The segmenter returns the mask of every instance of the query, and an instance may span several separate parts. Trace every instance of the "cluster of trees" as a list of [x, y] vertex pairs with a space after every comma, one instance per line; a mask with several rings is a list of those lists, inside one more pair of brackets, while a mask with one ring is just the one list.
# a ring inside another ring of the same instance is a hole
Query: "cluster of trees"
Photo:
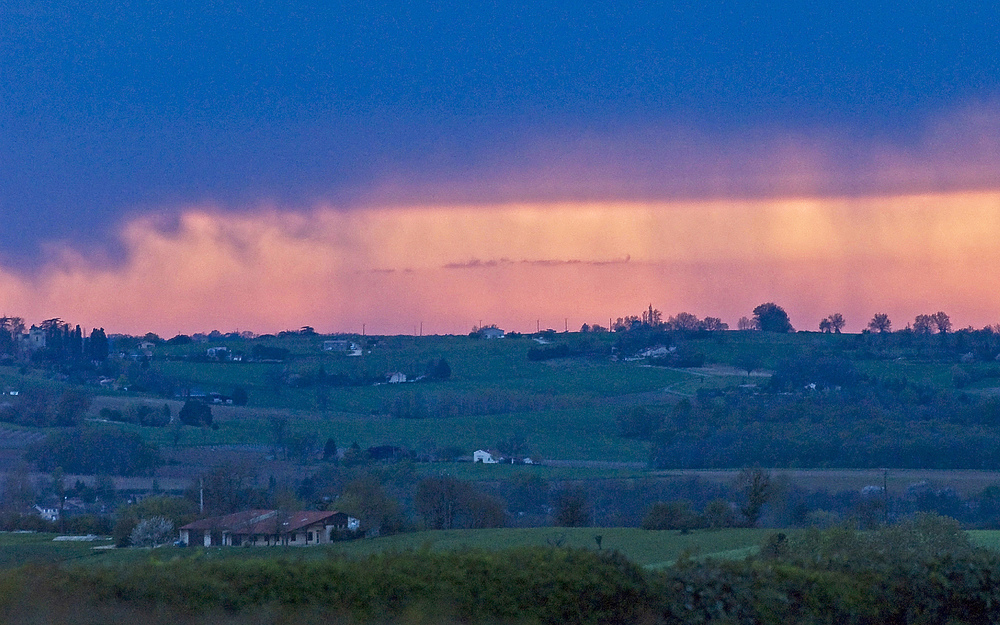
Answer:
[[[707, 317], [700, 319], [695, 315], [685, 312], [681, 312], [664, 320], [662, 313], [650, 305], [648, 309], [638, 316], [619, 317], [611, 326], [612, 331], [619, 332], [624, 332], [641, 328], [645, 328], [670, 332], [688, 333], [711, 332], [727, 330], [729, 325], [714, 317]], [[599, 331], [593, 329], [601, 326], [594, 326], [587, 329], [591, 331]]]
[[99, 411], [100, 417], [105, 420], [138, 425], [146, 427], [164, 427], [171, 422], [171, 410], [169, 405], [164, 403], [162, 408], [156, 408], [145, 403], [135, 403], [122, 410], [105, 407]]
[[706, 357], [704, 353], [699, 350], [689, 343], [683, 343], [675, 345], [673, 350], [666, 355], [653, 357], [648, 360], [649, 364], [656, 366], [676, 367], [681, 368], [702, 367], [705, 363]]
[[762, 546], [760, 557], [743, 561], [695, 563], [687, 560], [664, 572], [655, 583], [666, 608], [663, 615], [667, 622], [720, 622], [773, 624], [790, 623], [992, 623], [1000, 620], [1000, 554], [974, 547], [955, 521], [931, 515], [919, 515], [896, 525], [865, 533], [838, 528], [792, 536], [779, 533], [769, 537]]
[[964, 364], [978, 362], [994, 362], [1000, 352], [1000, 328], [993, 326], [977, 330], [969, 328], [964, 328], [943, 333], [917, 332], [911, 327], [884, 333], [866, 332], [856, 338], [855, 344], [858, 351], [857, 358], [875, 359], [903, 357], [928, 361], [940, 361]]
[[[907, 325], [906, 330], [922, 335], [933, 334], [946, 334], [952, 331], [952, 323], [948, 314], [942, 311], [931, 314], [921, 314], [916, 316], [912, 325]], [[876, 313], [866, 327], [867, 332], [882, 334], [892, 332], [892, 323], [887, 313]], [[847, 323], [841, 313], [835, 313], [820, 321], [819, 328], [821, 332], [839, 334]]]
[[[937, 332], [946, 333], [951, 330], [951, 323], [947, 314], [940, 311], [932, 315], [917, 315], [912, 328], [916, 333], [927, 334]], [[820, 321], [819, 328], [821, 332], [840, 334], [847, 322], [841, 313], [835, 313]], [[876, 313], [866, 328], [867, 332], [880, 333], [886, 333], [891, 331], [891, 321], [886, 313]]]
[[820, 331], [826, 333], [833, 333], [840, 334], [846, 323], [845, 319], [841, 313], [835, 313], [821, 320], [819, 327]]
[[944, 334], [949, 332], [952, 328], [951, 322], [947, 314], [940, 311], [931, 315], [923, 314], [916, 317], [913, 324], [913, 331], [918, 334], [928, 334], [937, 333]]
[[72, 388], [57, 394], [43, 387], [27, 387], [0, 407], [0, 421], [31, 427], [72, 427], [80, 424], [91, 403], [91, 395]]
[[0, 318], [0, 354], [13, 358], [18, 356], [23, 335], [26, 329], [24, 319], [20, 317], [10, 317], [4, 316]]
[[551, 345], [545, 345], [528, 348], [527, 356], [530, 361], [542, 361], [568, 357], [576, 354], [571, 349], [569, 345], [565, 343], [558, 343]]
[[[702, 512], [690, 527], [755, 526], [765, 517], [774, 522], [773, 509], [782, 508], [789, 488], [762, 470], [746, 470], [730, 483], [707, 482], [693, 478], [688, 480], [614, 480], [597, 485], [580, 482], [550, 481], [532, 472], [495, 480], [470, 482], [444, 475], [421, 478], [416, 474], [411, 454], [397, 454], [380, 461], [373, 456], [361, 461], [365, 451], [353, 444], [340, 463], [324, 463], [315, 473], [294, 486], [296, 496], [307, 505], [323, 505], [324, 501], [363, 520], [367, 528], [384, 533], [414, 528], [538, 527], [543, 526], [639, 526], [648, 514], [649, 501], [670, 504], [681, 501]], [[498, 442], [512, 453], [524, 452], [525, 440]], [[259, 480], [247, 480], [246, 485], [259, 484]], [[229, 470], [226, 475], [235, 475], [240, 472]]]
[[202, 427], [214, 427], [212, 413], [211, 406], [200, 400], [187, 400], [179, 411], [177, 416], [182, 424], [191, 426]]
[[417, 483], [414, 502], [416, 510], [422, 518], [425, 526], [429, 529], [476, 529], [502, 527], [506, 524], [503, 505], [497, 499], [476, 490], [471, 483], [446, 476], [426, 478]]
[[35, 348], [26, 344], [23, 338], [28, 329], [23, 318], [2, 316], [0, 320], [0, 356], [12, 358], [28, 355], [35, 361], [73, 360], [104, 361], [109, 354], [109, 340], [103, 328], [94, 329], [86, 338], [79, 324], [74, 327], [58, 318], [53, 318], [42, 321], [37, 327], [44, 339], [44, 347]]
[[[729, 326], [713, 316], [701, 319], [689, 313], [683, 312], [664, 320], [661, 312], [651, 306], [640, 315], [620, 317], [611, 324], [611, 330], [617, 332], [627, 332], [644, 329], [686, 334], [727, 330]], [[741, 317], [737, 325], [740, 331], [753, 330], [781, 333], [794, 332], [787, 312], [774, 302], [766, 302], [754, 308], [752, 317]], [[952, 322], [946, 313], [940, 311], [935, 313], [917, 315], [912, 325], [908, 324], [906, 329], [917, 334], [945, 334], [952, 331]], [[821, 320], [818, 327], [821, 332], [840, 334], [846, 325], [846, 319], [838, 311]], [[876, 313], [865, 330], [874, 333], [891, 333], [892, 323], [886, 313]], [[584, 324], [580, 332], [607, 331], [602, 326]]]
[[[550, 344], [542, 344], [531, 347], [528, 351], [528, 359], [532, 361], [544, 361], [558, 358], [590, 356], [599, 356], [607, 354], [607, 348], [603, 343], [594, 341], [592, 337], [583, 336]], [[542, 333], [545, 338], [553, 341], [556, 337], [555, 333], [548, 334]]]
[[995, 434], [1000, 421], [1000, 400], [959, 396], [891, 378], [873, 385], [837, 392], [814, 391], [807, 394], [751, 394], [734, 391], [716, 396], [705, 394], [695, 402], [683, 401], [671, 407], [655, 406], [625, 410], [618, 417], [619, 433], [625, 436], [652, 440], [651, 465], [656, 468], [731, 468], [758, 463], [774, 467], [881, 467], [953, 469], [1000, 469], [1000, 441]]
[[120, 431], [116, 429], [95, 427], [83, 427], [50, 433], [43, 439], [30, 445], [26, 451], [25, 458], [43, 471], [51, 471], [58, 468], [67, 473], [91, 475], [100, 474], [130, 476], [152, 474], [163, 462], [157, 446], [146, 442], [137, 433]]

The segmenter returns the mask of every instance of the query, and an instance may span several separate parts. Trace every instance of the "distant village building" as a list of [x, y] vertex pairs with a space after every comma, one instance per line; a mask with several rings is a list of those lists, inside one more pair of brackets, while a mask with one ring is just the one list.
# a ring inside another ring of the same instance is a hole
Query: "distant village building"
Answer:
[[341, 352], [354, 351], [359, 349], [358, 345], [355, 343], [346, 339], [335, 339], [331, 340], [327, 340], [323, 342], [323, 351], [334, 351]]
[[479, 330], [479, 332], [481, 337], [485, 339], [496, 339], [503, 338], [505, 334], [504, 330], [496, 327], [486, 327]]
[[206, 398], [209, 403], [220, 405], [231, 405], [234, 403], [232, 397], [224, 395], [218, 392], [211, 392], [207, 394]]
[[35, 351], [46, 347], [46, 335], [44, 330], [32, 324], [27, 335], [27, 346], [30, 351]]
[[387, 375], [387, 382], [391, 384], [402, 383], [407, 382], [407, 378], [406, 374], [399, 372], [395, 372]]
[[33, 508], [38, 517], [50, 522], [58, 521], [60, 516], [58, 508], [52, 507], [44, 507], [36, 504]]
[[476, 450], [473, 454], [473, 459], [474, 463], [481, 463], [488, 464], [499, 463], [500, 459], [498, 454], [496, 458], [490, 451], [482, 450]]
[[220, 360], [224, 360], [228, 359], [229, 353], [228, 348], [224, 347], [211, 347], [206, 350], [207, 356], [212, 359]]

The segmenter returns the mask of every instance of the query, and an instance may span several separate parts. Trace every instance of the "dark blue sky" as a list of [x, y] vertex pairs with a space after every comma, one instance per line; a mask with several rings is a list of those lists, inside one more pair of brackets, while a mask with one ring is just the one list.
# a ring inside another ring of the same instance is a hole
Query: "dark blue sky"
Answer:
[[[374, 9], [369, 2], [183, 2], [158, 0], [49, 2], [8, 0], [0, 10], [0, 258], [32, 265], [42, 242], [54, 239], [101, 243], [123, 216], [207, 200], [234, 209], [267, 201], [304, 207], [322, 199], [345, 207], [382, 195], [408, 203], [446, 199], [500, 200], [534, 196], [583, 196], [636, 189], [657, 195], [711, 188], [695, 179], [714, 146], [725, 152], [723, 171], [759, 139], [775, 131], [840, 146], [834, 156], [844, 173], [865, 167], [863, 152], [883, 143], [904, 152], [922, 142], [925, 122], [959, 107], [993, 103], [1000, 86], [1000, 10], [988, 3], [766, 2], [583, 3], [579, 2], [399, 3]], [[591, 174], [607, 167], [619, 185], [608, 192], [579, 174], [579, 160], [591, 148], [584, 165]], [[705, 141], [689, 149], [670, 141], [676, 128]], [[532, 162], [553, 165], [547, 177], [532, 179]], [[604, 165], [598, 146], [614, 145], [613, 165]], [[741, 171], [724, 189], [739, 192]]]

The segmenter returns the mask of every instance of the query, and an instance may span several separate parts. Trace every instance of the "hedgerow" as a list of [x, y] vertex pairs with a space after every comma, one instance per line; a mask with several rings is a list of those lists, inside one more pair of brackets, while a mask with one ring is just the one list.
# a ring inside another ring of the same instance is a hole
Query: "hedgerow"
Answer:
[[107, 623], [125, 614], [147, 623], [441, 623], [581, 624], [598, 623], [725, 623], [733, 625], [919, 623], [984, 624], [1000, 622], [1000, 553], [974, 548], [952, 520], [925, 515], [883, 530], [862, 533], [840, 528], [785, 536], [776, 532], [762, 546], [760, 555], [741, 561], [681, 561], [665, 570], [645, 571], [615, 552], [537, 547], [492, 552], [482, 551], [384, 553], [361, 559], [332, 556], [326, 559], [246, 558], [213, 559], [215, 552], [193, 549], [168, 561], [160, 561], [155, 550], [143, 564], [128, 566], [79, 566], [13, 569], [0, 573], [0, 622]]

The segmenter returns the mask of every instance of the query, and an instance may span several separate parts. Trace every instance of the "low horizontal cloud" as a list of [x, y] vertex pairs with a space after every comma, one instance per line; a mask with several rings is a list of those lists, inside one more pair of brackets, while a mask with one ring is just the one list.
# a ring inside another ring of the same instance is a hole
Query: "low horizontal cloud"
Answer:
[[484, 260], [474, 259], [464, 262], [447, 263], [443, 267], [447, 269], [480, 269], [519, 264], [538, 266], [583, 265], [601, 266], [601, 265], [624, 264], [629, 262], [630, 256], [626, 255], [624, 258], [611, 260], [582, 260], [574, 259], [566, 260], [546, 259], [524, 260], [516, 261], [506, 258]]
[[360, 331], [363, 323], [373, 333], [409, 333], [422, 322], [425, 333], [466, 332], [480, 321], [528, 331], [538, 323], [554, 327], [606, 322], [608, 318], [637, 313], [651, 303], [668, 314], [683, 311], [720, 317], [732, 324], [762, 301], [776, 301], [788, 310], [796, 327], [811, 328], [831, 312], [843, 312], [851, 329], [861, 329], [874, 312], [888, 312], [899, 327], [917, 314], [946, 310], [958, 326], [999, 322], [1000, 294], [983, 270], [1000, 265], [1000, 191], [982, 191], [859, 197], [637, 202], [609, 201], [371, 208], [346, 211], [324, 206], [303, 210], [265, 208], [237, 213], [202, 205], [183, 208], [169, 225], [152, 218], [135, 218], [120, 229], [122, 260], [114, 264], [64, 246], [45, 267], [31, 273], [0, 268], [3, 313], [25, 316], [29, 322], [55, 316], [90, 327], [103, 326], [113, 332], [162, 333], [247, 329], [265, 333], [309, 324], [322, 331]]

